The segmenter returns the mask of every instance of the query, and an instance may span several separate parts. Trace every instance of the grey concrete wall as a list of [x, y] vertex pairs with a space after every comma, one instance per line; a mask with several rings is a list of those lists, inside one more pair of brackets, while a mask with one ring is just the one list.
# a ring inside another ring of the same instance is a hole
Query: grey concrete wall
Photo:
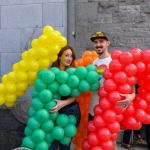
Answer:
[[76, 17], [75, 15], [76, 23], [76, 49], [78, 52], [78, 57], [80, 57], [85, 50], [88, 49], [93, 49], [93, 47], [92, 43], [90, 39], [91, 34], [98, 30], [107, 32], [110, 37], [111, 42], [110, 51], [114, 49], [128, 50], [134, 47], [138, 47], [142, 49], [150, 49], [150, 1], [148, 0], [76, 0]]
[[[30, 47], [30, 42], [34, 39], [38, 37], [42, 34], [42, 30], [45, 25], [49, 25], [54, 27], [55, 30], [59, 30], [66, 38], [67, 34], [67, 0], [0, 0], [0, 79], [5, 74], [9, 73], [12, 69], [13, 64], [17, 62], [21, 59], [21, 55], [23, 51], [28, 50]], [[31, 88], [30, 86], [25, 96], [21, 97], [24, 99], [25, 98], [31, 98], [31, 92], [30, 94]]]

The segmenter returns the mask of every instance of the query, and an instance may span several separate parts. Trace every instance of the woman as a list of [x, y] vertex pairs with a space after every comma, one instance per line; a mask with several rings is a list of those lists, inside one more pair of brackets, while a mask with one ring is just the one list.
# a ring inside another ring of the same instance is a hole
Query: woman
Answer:
[[[61, 100], [55, 100], [57, 103], [58, 104], [49, 111], [52, 113], [60, 112], [58, 113], [60, 114], [64, 114], [68, 115], [72, 114], [76, 116], [77, 122], [76, 126], [78, 126], [78, 125], [80, 121], [81, 114], [80, 113], [80, 109], [75, 97], [66, 96], [68, 97], [61, 96]], [[74, 51], [73, 48], [67, 45], [68, 46], [63, 47], [60, 52], [59, 52], [57, 61], [52, 64], [51, 67], [57, 67], [61, 70], [64, 71], [70, 67], [74, 67], [74, 64], [76, 56]], [[59, 146], [59, 150], [70, 150], [70, 146], [71, 142], [67, 145], [62, 145], [59, 141], [55, 140], [51, 145], [49, 150], [57, 150]]]

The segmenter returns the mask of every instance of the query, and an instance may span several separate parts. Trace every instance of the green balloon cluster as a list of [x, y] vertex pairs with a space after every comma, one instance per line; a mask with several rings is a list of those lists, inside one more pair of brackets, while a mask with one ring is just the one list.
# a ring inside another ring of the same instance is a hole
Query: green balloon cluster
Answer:
[[61, 96], [65, 96], [78, 97], [82, 92], [86, 92], [90, 90], [95, 91], [100, 87], [98, 80], [98, 75], [96, 71], [96, 67], [92, 65], [88, 65], [87, 67], [70, 68], [65, 71], [62, 71], [55, 67], [54, 67], [49, 70], [40, 70], [37, 75], [38, 79], [34, 82], [34, 88], [32, 92], [32, 96], [33, 100], [32, 99], [31, 106], [28, 112], [30, 118], [29, 119], [26, 127], [24, 132], [26, 136], [22, 141], [22, 145], [31, 149], [39, 150], [48, 150], [51, 144], [55, 140], [59, 140], [62, 144], [66, 145], [70, 143], [72, 137], [76, 134], [77, 130], [76, 125], [77, 121], [75, 115], [68, 115], [56, 113], [50, 113], [50, 109], [56, 106], [56, 102], [52, 99], [57, 99], [61, 100]]

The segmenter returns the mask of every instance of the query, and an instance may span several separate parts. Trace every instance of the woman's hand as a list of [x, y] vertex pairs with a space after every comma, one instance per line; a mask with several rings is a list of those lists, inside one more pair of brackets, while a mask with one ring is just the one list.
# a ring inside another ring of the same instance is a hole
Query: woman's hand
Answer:
[[65, 106], [66, 106], [66, 104], [65, 100], [62, 100], [52, 99], [57, 103], [55, 107], [51, 108], [50, 111], [51, 113], [55, 113], [59, 111], [59, 110]]
[[126, 109], [129, 105], [135, 98], [135, 93], [130, 93], [132, 94], [120, 94], [120, 95], [125, 97], [125, 99], [117, 102], [117, 106], [122, 107], [120, 108]]

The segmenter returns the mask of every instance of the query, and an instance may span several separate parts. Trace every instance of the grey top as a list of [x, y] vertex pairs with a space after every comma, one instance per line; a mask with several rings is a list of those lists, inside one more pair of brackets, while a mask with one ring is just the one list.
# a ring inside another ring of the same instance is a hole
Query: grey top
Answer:
[[30, 107], [31, 101], [27, 100], [24, 101], [20, 101], [22, 102], [17, 103], [13, 106], [11, 110], [13, 114], [16, 118], [17, 119], [21, 122], [25, 124], [27, 124], [28, 118], [29, 120], [28, 111]]

